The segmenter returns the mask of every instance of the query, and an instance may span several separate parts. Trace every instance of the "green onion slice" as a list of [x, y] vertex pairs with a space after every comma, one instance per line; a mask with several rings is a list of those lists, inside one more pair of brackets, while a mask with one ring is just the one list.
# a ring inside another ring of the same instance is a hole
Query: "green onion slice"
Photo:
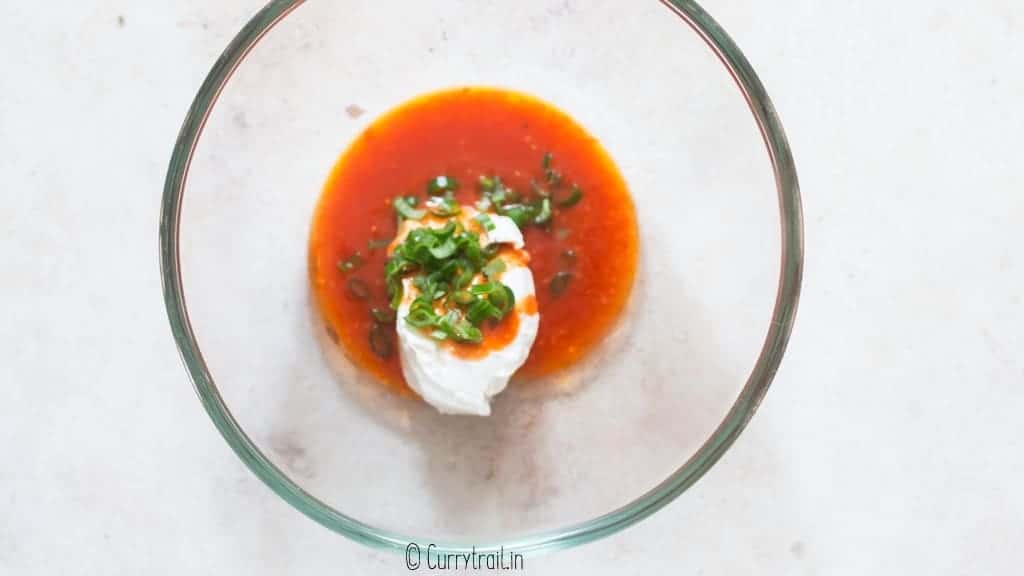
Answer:
[[492, 280], [506, 270], [506, 265], [503, 260], [496, 258], [488, 263], [482, 270], [483, 273], [488, 280]]
[[478, 222], [484, 230], [489, 232], [495, 230], [496, 227], [489, 215], [483, 212], [478, 213], [473, 219]]
[[425, 210], [415, 208], [415, 199], [410, 197], [397, 197], [393, 200], [392, 204], [396, 212], [401, 218], [411, 220], [421, 220], [426, 214]]
[[582, 189], [576, 184], [573, 184], [570, 195], [558, 202], [558, 207], [566, 208], [574, 206], [582, 199], [583, 195]]
[[458, 183], [456, 179], [445, 175], [440, 175], [428, 182], [427, 187], [427, 193], [432, 196], [439, 196], [444, 194], [447, 192], [455, 192], [458, 188]]
[[556, 297], [562, 296], [564, 294], [573, 278], [573, 273], [566, 271], [562, 271], [555, 274], [552, 278], [549, 284], [549, 288], [552, 294]]

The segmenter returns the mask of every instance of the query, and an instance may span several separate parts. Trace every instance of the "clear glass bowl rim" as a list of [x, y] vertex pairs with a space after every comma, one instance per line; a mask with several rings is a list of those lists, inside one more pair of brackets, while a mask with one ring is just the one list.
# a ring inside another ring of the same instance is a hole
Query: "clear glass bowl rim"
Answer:
[[732, 445], [756, 411], [777, 372], [791, 333], [799, 301], [803, 266], [803, 228], [800, 192], [792, 154], [780, 121], [762, 83], [741, 51], [714, 19], [692, 0], [659, 0], [704, 40], [731, 74], [748, 103], [761, 132], [773, 166], [781, 216], [781, 265], [776, 301], [767, 335], [753, 370], [727, 415], [696, 453], [666, 479], [625, 506], [585, 522], [506, 541], [489, 543], [435, 542], [427, 535], [402, 535], [372, 526], [343, 514], [303, 490], [265, 456], [239, 426], [220, 395], [196, 341], [187, 312], [180, 273], [179, 246], [180, 211], [191, 159], [206, 121], [220, 93], [244, 58], [265, 34], [306, 0], [272, 0], [241, 29], [213, 66], [190, 107], [175, 144], [163, 190], [159, 231], [160, 267], [165, 306], [177, 348], [203, 406], [228, 444], [256, 476], [291, 505], [321, 525], [367, 546], [403, 551], [413, 542], [437, 544], [437, 553], [497, 552], [526, 554], [575, 546], [613, 534], [641, 520], [668, 504], [702, 477]]

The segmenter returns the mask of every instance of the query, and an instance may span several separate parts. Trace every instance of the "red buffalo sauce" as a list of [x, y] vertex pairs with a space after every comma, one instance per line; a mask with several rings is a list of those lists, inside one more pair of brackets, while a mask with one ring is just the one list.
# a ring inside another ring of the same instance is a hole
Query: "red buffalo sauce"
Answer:
[[[316, 299], [331, 333], [353, 361], [396, 389], [405, 391], [393, 322], [374, 328], [373, 308], [388, 309], [388, 300], [384, 277], [387, 248], [396, 231], [396, 217], [390, 202], [397, 195], [423, 195], [427, 181], [442, 174], [461, 182], [455, 198], [462, 204], [471, 205], [479, 198], [476, 183], [481, 176], [498, 176], [513, 190], [527, 190], [538, 177], [544, 155], [550, 152], [553, 164], [569, 183], [577, 184], [584, 195], [574, 206], [554, 209], [552, 224], [545, 228], [530, 226], [523, 231], [537, 295], [517, 303], [516, 312], [495, 326], [483, 326], [484, 342], [478, 345], [444, 343], [469, 361], [512, 341], [518, 328], [518, 314], [540, 314], [539, 332], [528, 359], [518, 374], [531, 378], [547, 375], [573, 364], [601, 341], [623, 309], [631, 290], [637, 265], [638, 239], [635, 211], [624, 180], [602, 145], [566, 114], [538, 99], [511, 91], [476, 87], [442, 91], [421, 96], [384, 115], [367, 128], [338, 160], [325, 185], [313, 220], [309, 256], [309, 271]], [[359, 253], [359, 266], [348, 272], [339, 271], [339, 263]]]

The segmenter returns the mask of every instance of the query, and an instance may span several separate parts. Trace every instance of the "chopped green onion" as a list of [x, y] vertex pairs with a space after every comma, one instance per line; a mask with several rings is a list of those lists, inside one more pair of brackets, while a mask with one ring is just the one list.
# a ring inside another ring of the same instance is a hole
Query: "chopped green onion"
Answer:
[[[480, 234], [468, 230], [459, 222], [449, 219], [442, 228], [420, 227], [410, 231], [403, 241], [395, 246], [385, 265], [385, 281], [390, 299], [391, 310], [370, 309], [375, 321], [382, 324], [390, 320], [403, 301], [404, 279], [409, 277], [417, 292], [403, 321], [435, 338], [471, 344], [482, 341], [483, 336], [477, 326], [488, 319], [500, 321], [514, 308], [515, 299], [512, 290], [496, 279], [507, 265], [496, 257], [502, 246], [480, 247]], [[534, 199], [531, 204], [514, 204], [501, 211], [513, 214], [525, 225], [545, 210], [544, 201]], [[459, 207], [451, 196], [430, 198], [423, 210], [433, 213], [456, 213]], [[490, 198], [516, 196], [494, 178], [494, 191]], [[493, 229], [495, 222], [484, 212], [475, 217], [485, 230]], [[358, 296], [369, 297], [369, 286], [356, 284], [349, 290]], [[489, 281], [473, 286], [474, 279], [482, 273]], [[408, 198], [396, 199], [405, 208], [412, 207]], [[550, 213], [550, 201], [546, 209]]]
[[355, 252], [353, 255], [338, 263], [338, 267], [340, 271], [347, 273], [355, 270], [364, 264], [364, 260], [359, 252]]
[[478, 214], [473, 218], [488, 232], [495, 230], [496, 226], [495, 225], [488, 214], [482, 212]]
[[455, 278], [454, 286], [459, 289], [464, 288], [470, 285], [475, 275], [474, 270], [470, 268], [466, 268]]
[[448, 339], [448, 335], [445, 331], [434, 329], [430, 334], [431, 338], [440, 341], [444, 341]]
[[500, 289], [493, 290], [488, 296], [489, 302], [500, 312], [502, 317], [510, 311], [514, 306], [515, 301], [513, 293], [509, 287], [501, 284]]
[[443, 197], [445, 198], [435, 197], [426, 202], [426, 207], [431, 214], [442, 217], [448, 217], [457, 215], [461, 212], [461, 208], [453, 198]]
[[458, 224], [454, 221], [448, 221], [442, 228], [438, 229], [432, 229], [435, 236], [441, 239], [445, 239], [453, 235], [458, 229]]
[[580, 187], [575, 183], [572, 188], [569, 196], [557, 202], [559, 207], [567, 208], [575, 205], [582, 199], [583, 193]]
[[481, 192], [485, 193], [492, 193], [500, 183], [499, 179], [482, 176], [480, 176], [478, 182]]
[[392, 203], [395, 210], [401, 219], [416, 220], [420, 220], [426, 215], [426, 211], [415, 208], [415, 198], [411, 197], [396, 197]]
[[519, 204], [510, 204], [502, 207], [499, 211], [501, 214], [508, 217], [514, 221], [518, 227], [522, 229], [530, 220], [533, 216], [534, 209], [530, 206]]
[[532, 192], [536, 195], [542, 197], [546, 198], [550, 196], [550, 192], [546, 189], [542, 187], [535, 181], [531, 180], [530, 184]]
[[403, 298], [403, 287], [400, 280], [388, 280], [388, 289], [390, 298], [389, 305], [392, 309], [397, 310], [400, 305]]
[[410, 307], [410, 312], [413, 313], [420, 311], [426, 312], [432, 316], [436, 315], [432, 301], [424, 295], [420, 295], [414, 299]]
[[427, 193], [432, 196], [439, 196], [449, 191], [453, 192], [458, 189], [458, 183], [456, 179], [443, 175], [441, 175], [429, 181], [427, 185]]
[[375, 307], [371, 309], [371, 315], [377, 322], [384, 323], [389, 323], [394, 322], [396, 316], [394, 311], [389, 308], [379, 308]]
[[476, 344], [481, 342], [483, 338], [482, 332], [477, 328], [468, 322], [464, 320], [457, 323], [453, 326], [454, 334], [454, 338], [459, 342]]
[[464, 241], [461, 243], [462, 253], [466, 261], [474, 268], [479, 268], [484, 263], [484, 257], [479, 242], [479, 237], [473, 233], [467, 233], [463, 235]]
[[452, 310], [437, 320], [435, 324], [438, 330], [445, 332], [447, 336], [459, 342], [468, 343], [479, 343], [482, 339], [482, 333], [474, 326], [470, 322], [463, 318], [459, 312]]
[[499, 320], [502, 318], [501, 311], [487, 300], [480, 299], [474, 302], [467, 310], [466, 317], [472, 325], [479, 326], [484, 321], [489, 318]]
[[385, 264], [385, 273], [388, 278], [395, 277], [411, 271], [415, 268], [415, 263], [408, 260], [401, 256], [394, 256]]
[[452, 296], [453, 301], [460, 305], [464, 305], [471, 304], [476, 298], [472, 293], [465, 291], [458, 291], [460, 292], [455, 292]]
[[514, 308], [516, 301], [514, 293], [508, 285], [503, 285], [503, 288], [506, 294], [506, 299], [508, 302], [508, 306], [505, 312], [506, 314]]
[[471, 293], [477, 295], [487, 294], [491, 292], [495, 289], [495, 284], [488, 282], [474, 285], [470, 287]]
[[433, 272], [430, 275], [422, 273], [414, 277], [412, 283], [414, 288], [421, 292], [429, 294], [433, 293], [435, 285], [439, 276], [437, 272]]
[[497, 258], [492, 260], [483, 268], [482, 272], [489, 280], [493, 279], [506, 270], [506, 263], [502, 260]]
[[561, 173], [555, 170], [551, 169], [547, 169], [545, 172], [545, 181], [550, 185], [557, 188], [561, 185], [563, 177]]
[[544, 154], [542, 162], [542, 168], [546, 170], [550, 168], [553, 158], [553, 154], [549, 151]]
[[349, 294], [356, 299], [363, 300], [367, 299], [370, 295], [370, 288], [366, 282], [358, 278], [350, 278], [347, 282], [347, 286]]
[[557, 273], [556, 273], [549, 283], [549, 289], [554, 296], [558, 297], [564, 294], [570, 283], [573, 278], [573, 273], [566, 271], [562, 271]]
[[501, 248], [501, 244], [491, 244], [481, 250], [483, 258], [486, 260], [489, 260], [493, 258], [500, 252]]
[[534, 223], [538, 225], [543, 225], [548, 224], [551, 220], [552, 216], [550, 199], [545, 197], [542, 200], [540, 204], [540, 208], [535, 210], [538, 212], [534, 219]]
[[417, 328], [423, 328], [433, 326], [437, 320], [437, 314], [431, 309], [424, 308], [420, 307], [415, 309], [410, 308], [410, 312], [405, 317], [405, 322]]
[[432, 256], [440, 261], [448, 258], [458, 249], [456, 244], [450, 237], [440, 245], [429, 249]]
[[367, 246], [369, 251], [371, 252], [388, 247], [391, 243], [391, 240], [381, 239], [369, 239]]
[[[449, 259], [443, 262], [440, 267], [430, 273], [429, 277], [432, 282], [437, 283], [445, 283], [447, 279], [451, 277], [457, 270], [459, 263], [457, 260]], [[449, 240], [445, 242], [456, 242]]]
[[392, 337], [388, 330], [383, 324], [375, 323], [371, 328], [369, 334], [369, 341], [372, 351], [379, 357], [385, 359], [389, 358], [393, 352], [393, 342]]

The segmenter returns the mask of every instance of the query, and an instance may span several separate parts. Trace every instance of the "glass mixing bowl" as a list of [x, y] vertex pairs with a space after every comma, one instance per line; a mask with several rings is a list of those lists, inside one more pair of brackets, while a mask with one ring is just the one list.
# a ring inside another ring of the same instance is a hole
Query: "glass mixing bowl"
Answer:
[[[768, 389], [785, 349], [797, 305], [802, 265], [801, 208], [793, 160], [779, 120], [750, 64], [715, 21], [692, 1], [546, 0], [495, 1], [281, 0], [271, 2], [245, 26], [217, 61], [191, 107], [173, 152], [163, 197], [160, 242], [164, 297], [175, 340], [202, 403], [223, 436], [248, 467], [276, 493], [318, 523], [365, 544], [401, 549], [410, 541], [437, 543], [440, 551], [487, 550], [526, 552], [576, 545], [620, 530], [660, 509], [699, 479], [735, 441]], [[641, 255], [631, 303], [612, 335], [583, 362], [541, 383], [514, 383], [496, 401], [490, 418], [442, 416], [416, 398], [395, 395], [355, 368], [327, 337], [307, 282], [307, 244], [314, 207], [337, 156], [375, 117], [421, 92], [459, 85], [495, 85], [530, 93], [561, 107], [601, 140], [625, 176], [637, 207]]]

